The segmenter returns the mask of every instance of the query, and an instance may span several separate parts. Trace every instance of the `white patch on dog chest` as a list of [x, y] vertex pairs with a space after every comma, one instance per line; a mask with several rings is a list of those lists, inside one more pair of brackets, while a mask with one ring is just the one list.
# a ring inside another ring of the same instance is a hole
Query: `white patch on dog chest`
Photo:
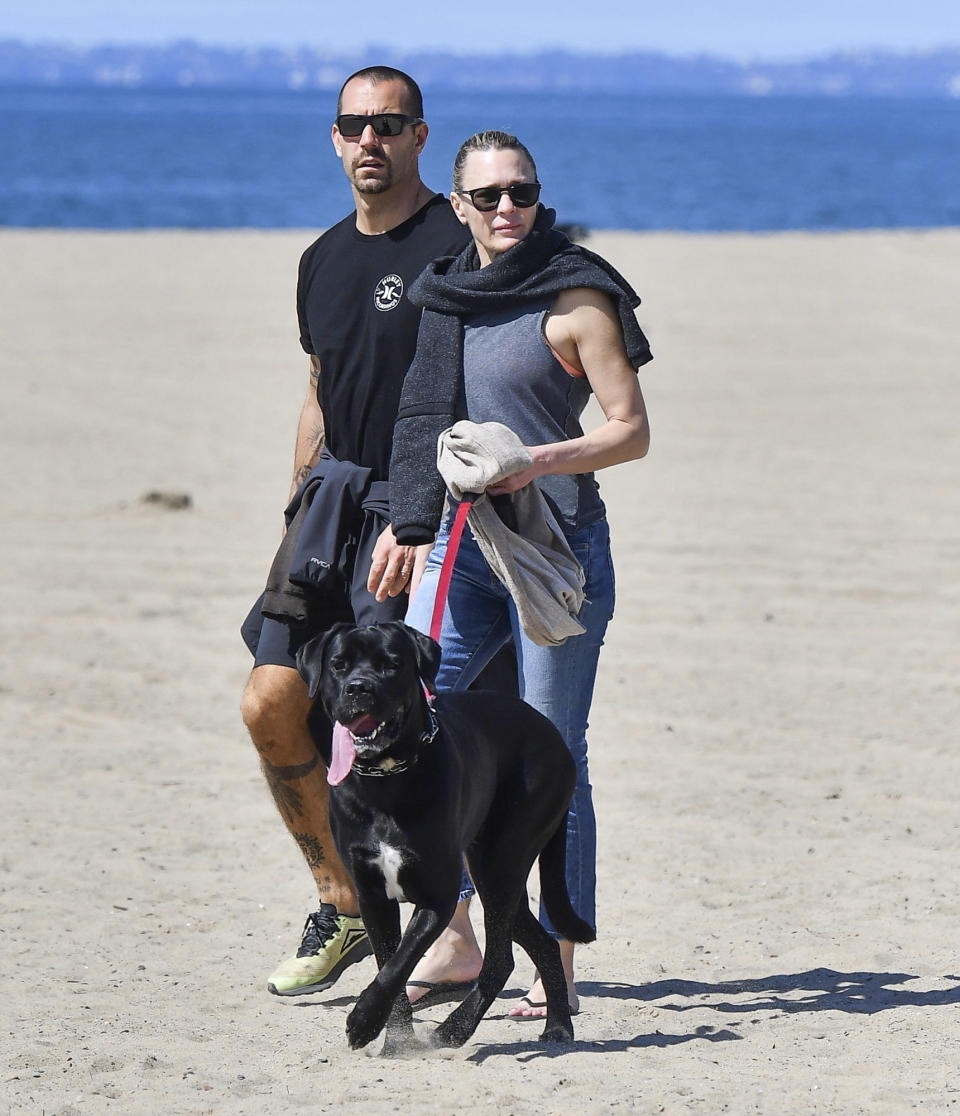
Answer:
[[386, 894], [388, 898], [405, 903], [406, 898], [399, 884], [399, 872], [402, 866], [402, 857], [400, 851], [380, 841], [379, 855], [374, 858], [373, 862], [383, 874]]

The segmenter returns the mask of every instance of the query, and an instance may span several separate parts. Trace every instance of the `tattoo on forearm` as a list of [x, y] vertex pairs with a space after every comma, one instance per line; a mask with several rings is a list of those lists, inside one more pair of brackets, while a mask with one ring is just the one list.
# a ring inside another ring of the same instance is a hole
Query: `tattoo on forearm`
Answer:
[[326, 862], [326, 855], [320, 842], [313, 834], [295, 833], [293, 835], [303, 854], [311, 870], [318, 868]]
[[318, 765], [320, 761], [319, 755], [302, 764], [289, 766], [272, 765], [268, 760], [261, 758], [261, 766], [277, 807], [287, 824], [292, 825], [298, 817], [303, 816], [303, 795], [300, 790], [290, 785], [291, 781], [301, 779], [312, 772]]
[[[318, 422], [309, 432], [306, 436], [305, 443], [311, 448], [308, 459], [294, 471], [293, 488], [298, 487], [309, 475], [324, 445], [325, 433], [322, 422]], [[301, 439], [298, 443], [298, 451], [301, 452], [304, 445], [304, 439]]]

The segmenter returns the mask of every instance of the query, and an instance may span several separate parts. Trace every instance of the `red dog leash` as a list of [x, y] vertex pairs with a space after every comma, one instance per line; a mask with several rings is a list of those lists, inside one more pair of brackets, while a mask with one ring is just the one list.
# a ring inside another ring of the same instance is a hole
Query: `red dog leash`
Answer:
[[472, 504], [480, 493], [466, 493], [457, 508], [451, 528], [447, 549], [442, 565], [438, 582], [429, 634], [432, 639], [439, 642], [442, 618], [448, 595], [451, 578], [464, 527]]

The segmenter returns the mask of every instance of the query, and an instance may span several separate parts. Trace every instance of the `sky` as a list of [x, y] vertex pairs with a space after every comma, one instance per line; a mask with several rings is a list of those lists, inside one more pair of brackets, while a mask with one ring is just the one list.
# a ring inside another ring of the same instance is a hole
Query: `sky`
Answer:
[[226, 46], [301, 45], [342, 54], [373, 45], [404, 51], [438, 49], [466, 53], [523, 53], [553, 47], [592, 52], [652, 49], [678, 55], [704, 52], [740, 59], [784, 59], [839, 50], [884, 49], [908, 51], [960, 45], [960, 0], [727, 0], [486, 0], [366, 0], [362, 3], [322, 0], [4, 0], [0, 14], [0, 38], [63, 42], [80, 46], [102, 43], [162, 43], [183, 37]]

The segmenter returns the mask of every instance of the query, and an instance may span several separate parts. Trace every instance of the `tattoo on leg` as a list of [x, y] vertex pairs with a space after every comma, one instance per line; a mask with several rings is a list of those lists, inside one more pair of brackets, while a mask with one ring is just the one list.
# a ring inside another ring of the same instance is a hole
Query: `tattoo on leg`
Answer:
[[297, 817], [303, 816], [303, 796], [301, 791], [290, 785], [290, 781], [303, 778], [314, 770], [320, 762], [319, 754], [311, 760], [299, 765], [278, 766], [261, 757], [261, 766], [279, 811], [288, 825], [292, 825]]
[[320, 761], [319, 753], [311, 759], [301, 764], [286, 766], [273, 765], [264, 759], [265, 765], [269, 767], [275, 778], [287, 781], [303, 778], [317, 768]]
[[318, 839], [313, 834], [299, 833], [293, 834], [311, 870], [317, 869], [327, 860], [323, 847]]

